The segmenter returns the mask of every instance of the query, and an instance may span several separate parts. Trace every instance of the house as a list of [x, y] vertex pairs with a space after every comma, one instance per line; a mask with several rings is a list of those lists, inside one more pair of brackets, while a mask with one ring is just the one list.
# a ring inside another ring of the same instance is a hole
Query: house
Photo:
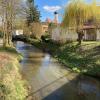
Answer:
[[42, 25], [42, 33], [47, 33], [48, 31], [49, 23], [47, 22], [43, 22], [41, 23]]
[[[76, 31], [75, 32], [74, 28], [69, 27], [71, 28], [62, 28], [60, 25], [58, 26], [52, 30], [52, 39], [55, 41], [63, 41], [61, 42], [68, 41], [76, 41], [78, 39], [78, 35]], [[100, 28], [93, 25], [85, 25], [80, 29], [82, 30], [84, 34], [83, 39], [85, 41], [100, 41]]]
[[49, 24], [52, 23], [56, 24], [57, 25], [59, 23], [58, 18], [58, 12], [54, 12], [54, 20], [49, 19], [51, 18], [46, 18], [45, 22], [40, 23], [42, 24], [42, 33], [49, 33], [50, 29], [49, 31]]
[[[49, 18], [47, 18], [45, 22], [42, 22], [38, 24], [38, 23], [33, 25], [33, 30], [34, 34], [38, 35], [38, 33], [40, 38], [42, 35], [45, 35], [45, 33], [49, 33], [51, 36], [53, 40], [58, 41], [65, 41], [67, 40], [72, 41], [76, 41], [78, 39], [78, 35], [76, 31], [72, 27], [64, 29], [65, 28], [61, 28], [61, 23], [59, 23], [58, 18], [58, 13], [56, 12], [54, 12], [54, 20], [52, 20]], [[100, 41], [100, 24], [98, 19], [98, 24], [94, 25], [96, 24], [92, 21], [94, 20], [90, 20], [86, 23], [83, 24], [85, 25], [81, 28], [79, 29], [83, 31], [84, 35], [83, 40], [86, 41]], [[50, 27], [50, 23], [51, 23], [55, 24], [53, 26], [51, 25], [53, 27]]]
[[23, 29], [17, 29], [13, 31], [13, 36], [23, 35], [24, 34]]
[[60, 42], [71, 41], [76, 41], [78, 37], [78, 35], [73, 28], [68, 29], [66, 28], [62, 28], [60, 25], [58, 26], [52, 30], [52, 36], [51, 34], [52, 40]]
[[89, 26], [85, 26], [83, 27], [84, 35], [84, 40], [89, 40], [92, 41], [90, 40], [94, 41], [92, 40], [96, 41], [100, 41], [100, 27], [97, 27], [93, 25], [87, 25]]

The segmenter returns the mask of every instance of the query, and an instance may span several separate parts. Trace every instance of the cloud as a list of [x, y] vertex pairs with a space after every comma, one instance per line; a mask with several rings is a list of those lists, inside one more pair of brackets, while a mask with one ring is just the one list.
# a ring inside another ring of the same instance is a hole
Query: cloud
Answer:
[[49, 6], [47, 5], [43, 7], [43, 9], [49, 12], [53, 12], [57, 11], [61, 9], [61, 6]]

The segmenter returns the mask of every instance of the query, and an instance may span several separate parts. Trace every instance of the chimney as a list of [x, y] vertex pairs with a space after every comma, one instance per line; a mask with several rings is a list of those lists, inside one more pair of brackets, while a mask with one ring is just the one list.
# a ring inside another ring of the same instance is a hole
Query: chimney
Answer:
[[58, 12], [54, 12], [54, 23], [57, 24], [58, 24]]

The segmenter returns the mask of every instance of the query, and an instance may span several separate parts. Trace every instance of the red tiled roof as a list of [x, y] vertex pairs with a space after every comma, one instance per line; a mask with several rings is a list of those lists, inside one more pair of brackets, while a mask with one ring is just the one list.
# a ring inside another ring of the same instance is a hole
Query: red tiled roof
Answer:
[[52, 22], [50, 18], [47, 18], [46, 21], [48, 23]]

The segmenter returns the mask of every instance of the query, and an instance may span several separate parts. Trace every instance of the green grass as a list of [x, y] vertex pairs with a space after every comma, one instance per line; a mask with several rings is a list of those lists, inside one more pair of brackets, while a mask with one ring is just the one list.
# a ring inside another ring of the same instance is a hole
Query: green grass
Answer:
[[28, 92], [27, 91], [25, 84], [25, 83], [22, 79], [19, 69], [20, 64], [19, 63], [19, 59], [21, 59], [20, 56], [14, 48], [0, 48], [0, 100], [25, 100], [25, 96], [26, 97]]
[[3, 51], [13, 53], [17, 53], [16, 49], [14, 47], [10, 48], [12, 47], [0, 47], [0, 51]]
[[100, 42], [83, 42], [81, 46], [76, 45], [76, 43], [67, 44], [64, 46], [62, 46], [58, 52], [57, 54], [56, 52], [56, 58], [62, 63], [73, 70], [73, 71], [86, 74], [93, 76], [95, 76], [100, 77]]
[[17, 52], [15, 48], [14, 47], [10, 48], [12, 47], [0, 47], [0, 52], [5, 52], [9, 54], [13, 54], [11, 55], [15, 56], [15, 58], [19, 61], [21, 61], [23, 58], [21, 54]]

